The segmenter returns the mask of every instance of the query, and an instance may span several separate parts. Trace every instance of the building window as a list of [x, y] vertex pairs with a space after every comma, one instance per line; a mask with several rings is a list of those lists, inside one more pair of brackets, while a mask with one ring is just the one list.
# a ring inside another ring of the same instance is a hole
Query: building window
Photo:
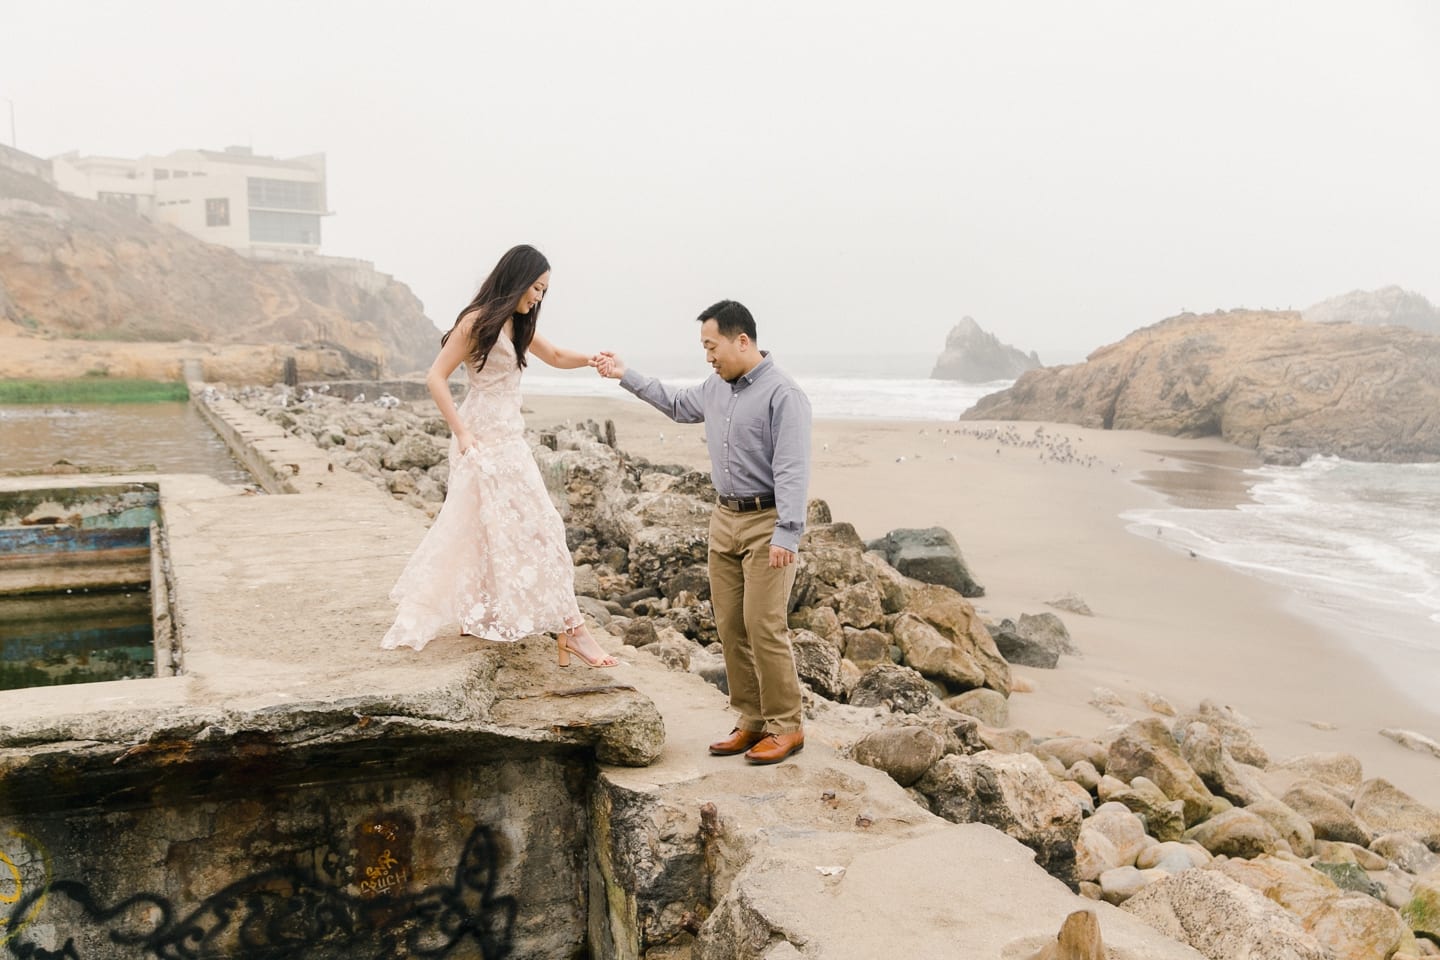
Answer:
[[138, 210], [138, 199], [135, 194], [99, 191], [96, 198], [101, 202], [123, 207], [133, 211]]
[[173, 178], [185, 178], [190, 176], [189, 171], [181, 170], [177, 170], [173, 171]]
[[211, 227], [230, 227], [229, 198], [206, 198], [206, 226]]
[[322, 212], [321, 185], [315, 182], [270, 179], [266, 178], [247, 178], [249, 206], [253, 208], [265, 208], [283, 210], [298, 210], [316, 212]]
[[168, 179], [170, 177], [170, 173], [169, 169], [157, 168], [153, 172], [153, 178], [156, 180]]
[[311, 214], [289, 213], [250, 209], [249, 214], [249, 236], [252, 243], [273, 243], [317, 246], [321, 243], [319, 215]]

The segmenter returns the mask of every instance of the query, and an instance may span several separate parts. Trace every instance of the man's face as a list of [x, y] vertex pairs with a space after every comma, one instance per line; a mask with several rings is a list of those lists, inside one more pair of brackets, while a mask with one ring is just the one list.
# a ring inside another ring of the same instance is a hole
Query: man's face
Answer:
[[733, 340], [725, 337], [720, 331], [715, 320], [707, 319], [701, 325], [701, 343], [705, 352], [706, 360], [724, 380], [733, 381], [745, 372], [746, 350], [750, 345], [749, 337], [742, 332]]

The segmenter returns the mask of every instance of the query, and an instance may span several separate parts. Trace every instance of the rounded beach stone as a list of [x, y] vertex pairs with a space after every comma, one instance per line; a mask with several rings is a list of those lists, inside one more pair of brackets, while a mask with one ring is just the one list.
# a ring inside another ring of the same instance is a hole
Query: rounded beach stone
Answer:
[[1346, 841], [1367, 846], [1371, 838], [1371, 831], [1359, 821], [1352, 809], [1321, 783], [1311, 780], [1301, 780], [1296, 783], [1280, 798], [1281, 802], [1297, 812], [1311, 824], [1317, 839]]
[[1432, 849], [1440, 849], [1440, 813], [1401, 790], [1382, 777], [1364, 781], [1355, 791], [1352, 808], [1356, 818], [1374, 833], [1408, 833], [1423, 842]]
[[883, 729], [869, 734], [856, 743], [853, 749], [853, 758], [860, 763], [882, 770], [902, 786], [908, 787], [917, 782], [941, 756], [944, 749], [943, 739], [937, 734], [923, 727], [906, 726]]
[[1008, 722], [1008, 699], [1000, 692], [986, 688], [977, 688], [952, 697], [944, 701], [946, 706], [960, 713], [973, 717], [990, 726], [1005, 726]]
[[1093, 765], [1088, 761], [1082, 760], [1072, 765], [1066, 772], [1066, 777], [1091, 792], [1095, 791], [1099, 784], [1101, 776]]
[[1213, 859], [1212, 855], [1202, 847], [1192, 842], [1168, 841], [1155, 843], [1137, 854], [1135, 866], [1142, 869], [1161, 869], [1171, 873], [1176, 873], [1182, 870], [1205, 866]]
[[1102, 873], [1098, 880], [1104, 901], [1118, 905], [1137, 894], [1147, 886], [1171, 876], [1163, 871], [1155, 870], [1144, 871], [1132, 866], [1122, 866]]
[[1185, 837], [1199, 843], [1213, 854], [1245, 858], [1250, 858], [1275, 852], [1282, 840], [1279, 834], [1266, 820], [1244, 809], [1233, 809], [1219, 814], [1187, 831]]
[[1082, 825], [1082, 836], [1088, 831], [1106, 836], [1114, 845], [1120, 857], [1117, 865], [1133, 865], [1139, 853], [1151, 843], [1142, 820], [1122, 803], [1112, 801], [1101, 805]]

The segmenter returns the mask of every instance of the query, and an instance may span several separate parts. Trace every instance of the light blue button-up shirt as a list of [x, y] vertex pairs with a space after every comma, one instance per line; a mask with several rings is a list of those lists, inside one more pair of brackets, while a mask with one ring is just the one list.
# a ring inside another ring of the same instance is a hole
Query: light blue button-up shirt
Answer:
[[811, 411], [809, 400], [799, 386], [762, 351], [762, 360], [747, 374], [730, 383], [714, 373], [700, 384], [677, 389], [627, 368], [620, 385], [678, 423], [705, 422], [707, 444], [712, 466], [712, 480], [719, 495], [733, 497], [775, 496], [777, 517], [771, 544], [796, 553], [805, 524], [810, 463]]

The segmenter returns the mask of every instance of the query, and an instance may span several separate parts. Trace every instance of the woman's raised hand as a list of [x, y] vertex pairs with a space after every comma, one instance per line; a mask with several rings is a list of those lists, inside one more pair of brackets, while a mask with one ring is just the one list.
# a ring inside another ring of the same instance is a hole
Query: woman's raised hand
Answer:
[[602, 351], [595, 355], [592, 365], [596, 367], [601, 376], [606, 378], [619, 379], [624, 375], [626, 369], [624, 363], [617, 355], [610, 351]]

